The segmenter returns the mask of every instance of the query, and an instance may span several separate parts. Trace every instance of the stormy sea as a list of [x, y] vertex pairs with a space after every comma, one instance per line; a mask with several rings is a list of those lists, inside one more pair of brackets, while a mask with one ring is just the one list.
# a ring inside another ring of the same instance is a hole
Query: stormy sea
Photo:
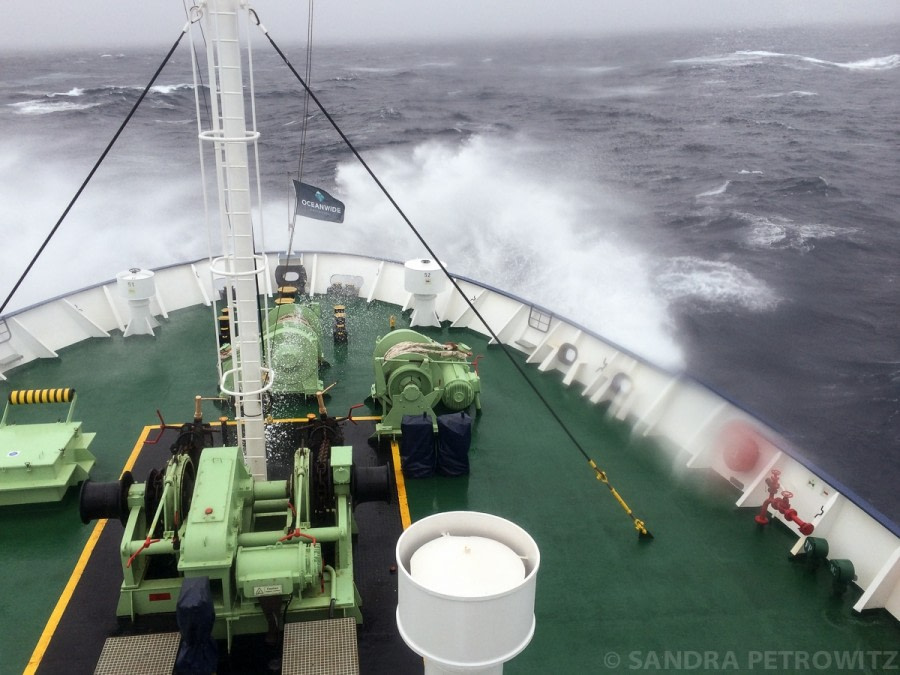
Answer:
[[[319, 99], [450, 270], [487, 281], [546, 307], [675, 372], [686, 372], [768, 422], [799, 448], [805, 458], [894, 521], [900, 521], [900, 170], [900, 25], [873, 27], [830, 27], [434, 44], [315, 46], [309, 81]], [[129, 267], [153, 267], [205, 256], [208, 250], [194, 106], [209, 115], [206, 73], [195, 87], [190, 43], [184, 40], [5, 312], [109, 278]], [[5, 52], [0, 94], [0, 228], [0, 296], [6, 297], [175, 40], [179, 26], [156, 49]], [[293, 249], [365, 252], [400, 260], [422, 255], [422, 248], [314, 104], [310, 105], [304, 143], [304, 95], [301, 87], [268, 44], [258, 43], [253, 52], [263, 205], [259, 212], [268, 251], [288, 247], [292, 202], [289, 179], [298, 174], [345, 202], [348, 214], [342, 226], [298, 219]], [[272, 31], [302, 74], [306, 68], [306, 47]]]

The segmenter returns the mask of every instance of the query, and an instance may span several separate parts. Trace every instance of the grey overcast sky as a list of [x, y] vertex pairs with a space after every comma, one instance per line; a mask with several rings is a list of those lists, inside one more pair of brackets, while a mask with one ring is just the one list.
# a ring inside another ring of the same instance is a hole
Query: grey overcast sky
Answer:
[[[443, 0], [320, 0], [315, 3], [315, 41], [407, 41], [470, 37], [508, 37], [540, 35], [588, 35], [612, 32], [721, 27], [750, 27], [823, 23], [900, 23], [900, 0]], [[0, 25], [0, 48], [92, 46], [99, 49], [109, 46], [171, 44], [184, 22], [182, 0], [7, 0]], [[306, 36], [307, 0], [259, 0], [253, 3], [263, 22], [281, 43]]]

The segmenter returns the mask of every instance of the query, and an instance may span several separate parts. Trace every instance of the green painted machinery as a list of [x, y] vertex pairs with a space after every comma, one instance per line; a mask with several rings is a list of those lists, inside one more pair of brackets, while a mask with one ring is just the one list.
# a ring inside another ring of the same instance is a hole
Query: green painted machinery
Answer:
[[264, 632], [274, 640], [285, 623], [303, 620], [350, 617], [361, 623], [360, 598], [354, 582], [352, 550], [353, 519], [351, 482], [364, 481], [370, 499], [389, 498], [388, 467], [378, 467], [379, 488], [375, 489], [367, 478], [360, 479], [352, 464], [352, 447], [330, 443], [344, 441], [334, 419], [324, 416], [306, 423], [305, 437], [316, 443], [315, 450], [301, 446], [294, 451], [290, 476], [283, 480], [255, 480], [248, 471], [239, 447], [209, 447], [213, 433], [209, 425], [184, 425], [164, 470], [151, 472], [145, 484], [135, 483], [128, 472], [118, 482], [102, 484], [85, 481], [81, 496], [81, 518], [85, 523], [98, 518], [119, 518], [126, 527], [119, 550], [123, 575], [117, 611], [120, 620], [139, 622], [143, 616], [175, 613], [184, 578], [208, 577], [215, 611], [214, 638], [227, 640], [229, 649], [233, 635]]
[[405, 415], [429, 415], [437, 433], [435, 407], [439, 405], [451, 412], [466, 410], [473, 402], [480, 411], [480, 380], [470, 361], [471, 349], [462, 343], [441, 344], [411, 329], [397, 329], [377, 339], [373, 356], [375, 379], [370, 395], [382, 406], [382, 421], [376, 427], [376, 437], [400, 434], [402, 420]]
[[269, 344], [269, 363], [276, 373], [272, 394], [297, 394], [305, 396], [313, 396], [324, 387], [319, 377], [319, 368], [324, 360], [322, 341], [322, 329], [319, 304], [310, 302], [298, 304], [287, 298], [281, 298], [269, 313], [264, 327], [265, 335], [264, 344]]
[[[283, 295], [275, 301], [275, 307], [269, 311], [263, 326], [263, 343], [266, 347], [268, 365], [275, 373], [275, 378], [269, 393], [275, 395], [298, 395], [311, 397], [323, 389], [323, 382], [319, 378], [319, 368], [325, 362], [322, 341], [322, 326], [319, 303], [310, 302], [296, 303], [291, 295]], [[236, 367], [230, 337], [230, 329], [222, 329], [223, 325], [227, 326], [228, 316], [226, 311], [220, 318], [220, 358], [222, 362], [222, 371], [227, 373]], [[225, 390], [233, 390], [233, 377], [229, 374], [225, 379]]]
[[[95, 458], [88, 448], [96, 434], [82, 432], [81, 423], [72, 420], [77, 396], [74, 389], [18, 390], [11, 392], [0, 423], [0, 506], [7, 505], [60, 501], [68, 488], [85, 480], [95, 463]], [[40, 404], [42, 411], [49, 404], [66, 404], [70, 404], [65, 421], [14, 423], [9, 420], [10, 408], [19, 406]]]

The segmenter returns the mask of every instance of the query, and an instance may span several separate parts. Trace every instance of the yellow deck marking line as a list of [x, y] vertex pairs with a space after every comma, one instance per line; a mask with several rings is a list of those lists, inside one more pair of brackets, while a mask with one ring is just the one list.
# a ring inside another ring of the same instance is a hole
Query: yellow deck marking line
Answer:
[[405, 488], [405, 483], [402, 471], [401, 460], [399, 452], [399, 446], [396, 440], [392, 438], [391, 445], [394, 473], [401, 519], [403, 529], [405, 530], [411, 525], [411, 520], [409, 511], [408, 500]]
[[[107, 519], [99, 519], [89, 537], [72, 573], [57, 602], [56, 606], [52, 612], [24, 671], [22, 675], [31, 675], [36, 672], [73, 594], [107, 522]], [[132, 469], [141, 449], [151, 430], [160, 428], [158, 425], [145, 427], [123, 469], [123, 473]]]

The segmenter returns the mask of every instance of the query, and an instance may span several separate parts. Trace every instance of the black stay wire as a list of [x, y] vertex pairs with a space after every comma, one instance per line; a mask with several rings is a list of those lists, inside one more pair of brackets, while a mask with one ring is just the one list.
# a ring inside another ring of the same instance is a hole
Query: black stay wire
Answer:
[[92, 178], [113, 147], [169, 60], [190, 26], [191, 21], [189, 20], [150, 80], [141, 93], [124, 120], [107, 145], [49, 233], [21, 275], [0, 307], [0, 316], [49, 243]]
[[606, 473], [599, 468], [568, 427], [514, 357], [509, 348], [500, 339], [447, 269], [358, 151], [273, 39], [266, 28], [261, 23], [255, 10], [250, 9], [257, 24], [275, 50], [337, 133], [357, 159], [445, 275], [468, 306], [485, 327], [487, 331], [550, 414], [565, 434], [595, 472], [596, 478], [605, 484], [632, 520], [641, 537], [652, 537], [642, 520], [637, 518], [608, 480]]

